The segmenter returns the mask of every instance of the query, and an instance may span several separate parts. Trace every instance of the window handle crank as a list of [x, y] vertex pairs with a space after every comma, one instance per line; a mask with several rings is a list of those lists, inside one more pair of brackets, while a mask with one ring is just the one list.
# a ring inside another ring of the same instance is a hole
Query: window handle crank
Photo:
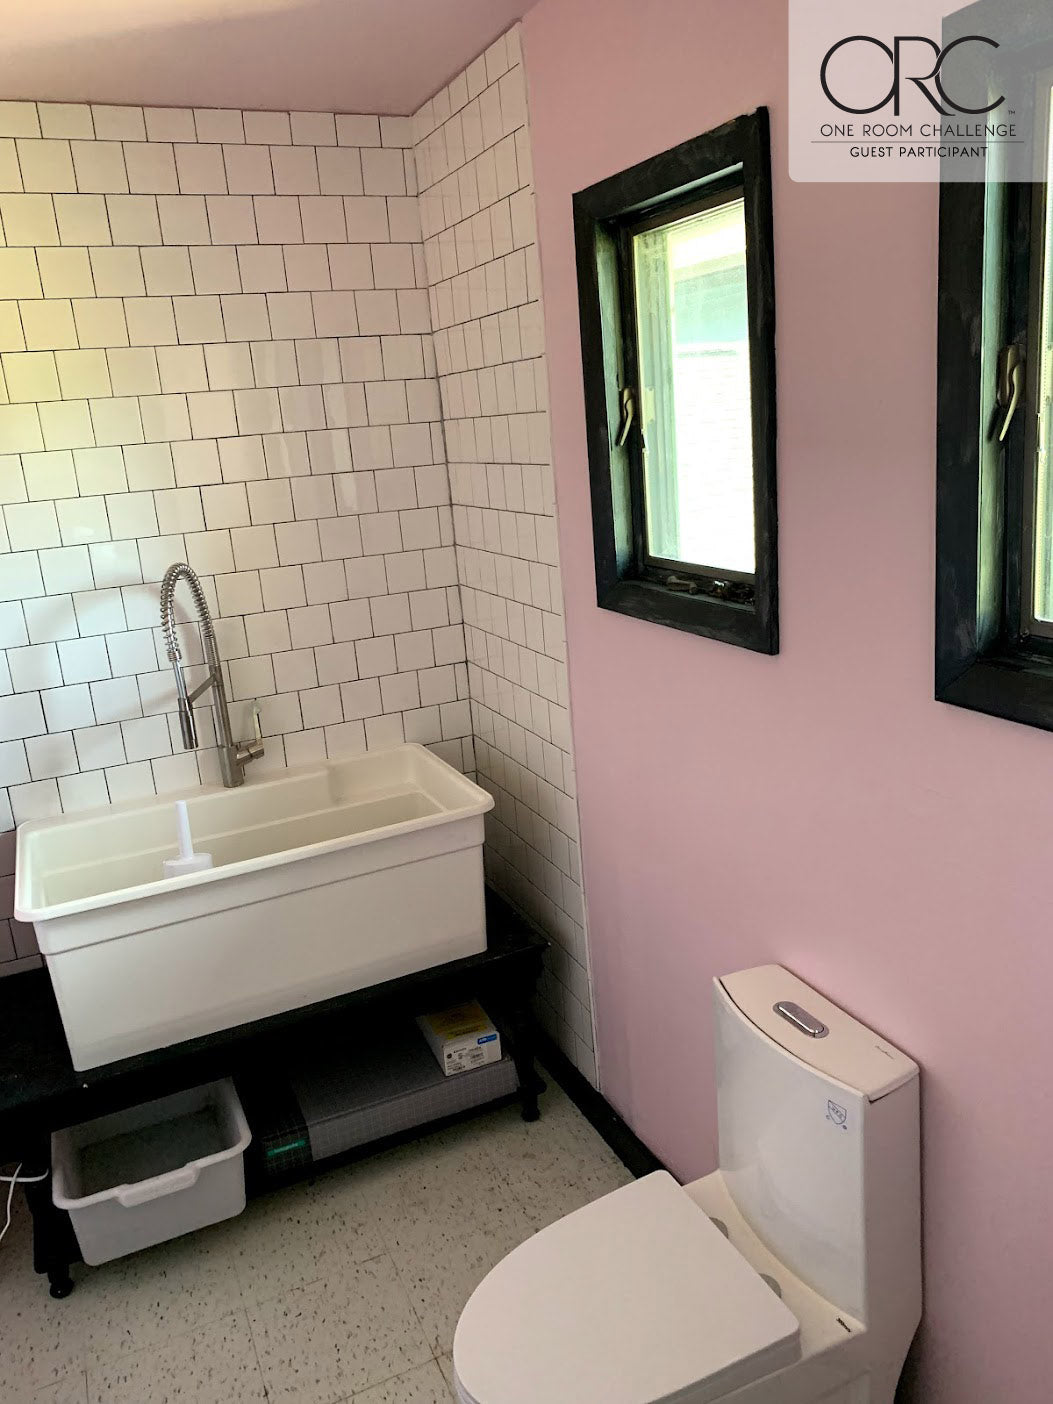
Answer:
[[1000, 444], [1004, 442], [1023, 396], [1025, 382], [1024, 359], [1021, 347], [1011, 343], [999, 352], [997, 372], [998, 379], [997, 392], [997, 403], [1003, 413], [994, 436]]
[[621, 418], [615, 444], [618, 449], [625, 446], [635, 415], [635, 404], [634, 393], [631, 387], [626, 387], [621, 390]]

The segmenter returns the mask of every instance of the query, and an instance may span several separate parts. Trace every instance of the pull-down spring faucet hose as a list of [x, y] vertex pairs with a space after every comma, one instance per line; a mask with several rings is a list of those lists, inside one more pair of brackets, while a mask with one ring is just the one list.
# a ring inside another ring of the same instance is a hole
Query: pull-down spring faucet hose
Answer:
[[182, 656], [177, 637], [174, 613], [174, 595], [176, 586], [181, 579], [186, 581], [191, 592], [206, 644], [206, 654], [215, 649], [215, 638], [210, 613], [199, 578], [187, 563], [177, 563], [168, 568], [162, 580], [160, 596], [161, 625], [169, 661], [177, 665], [181, 660]]

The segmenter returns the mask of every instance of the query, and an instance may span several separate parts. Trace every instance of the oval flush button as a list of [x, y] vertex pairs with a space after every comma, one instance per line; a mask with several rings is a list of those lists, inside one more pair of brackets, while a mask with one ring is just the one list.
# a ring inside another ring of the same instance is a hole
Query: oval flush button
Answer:
[[790, 1001], [779, 1001], [773, 1007], [774, 1012], [786, 1020], [799, 1030], [812, 1038], [821, 1038], [827, 1036], [829, 1032], [828, 1027], [802, 1007], [794, 1002]]

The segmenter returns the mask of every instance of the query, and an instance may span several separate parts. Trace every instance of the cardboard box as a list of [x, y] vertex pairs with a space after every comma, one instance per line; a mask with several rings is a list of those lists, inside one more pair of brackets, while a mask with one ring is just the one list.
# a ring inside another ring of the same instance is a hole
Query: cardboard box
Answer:
[[502, 1058], [499, 1033], [479, 1004], [473, 1001], [444, 1011], [418, 1017], [417, 1023], [444, 1073], [449, 1076], [497, 1062]]

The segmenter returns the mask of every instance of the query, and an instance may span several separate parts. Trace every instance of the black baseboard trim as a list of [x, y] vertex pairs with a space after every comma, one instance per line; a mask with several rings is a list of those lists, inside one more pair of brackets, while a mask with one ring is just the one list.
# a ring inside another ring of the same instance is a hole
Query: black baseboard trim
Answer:
[[667, 1167], [628, 1126], [597, 1089], [593, 1087], [545, 1031], [538, 1030], [537, 1039], [538, 1060], [626, 1167], [637, 1178]]

